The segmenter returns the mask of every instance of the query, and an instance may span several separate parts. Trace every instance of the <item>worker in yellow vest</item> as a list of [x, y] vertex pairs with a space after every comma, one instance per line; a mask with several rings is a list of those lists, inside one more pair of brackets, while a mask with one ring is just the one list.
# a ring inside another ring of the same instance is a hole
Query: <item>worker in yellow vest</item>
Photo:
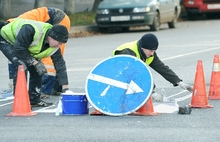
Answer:
[[[41, 7], [26, 12], [18, 16], [18, 18], [21, 18], [26, 19], [39, 21], [49, 23], [53, 25], [58, 24], [65, 26], [68, 30], [69, 32], [70, 28], [70, 20], [68, 16], [61, 10], [57, 8], [49, 7]], [[44, 75], [42, 81], [42, 91], [41, 98], [49, 98], [49, 97], [51, 94], [58, 95], [61, 93], [61, 87], [62, 86], [58, 85], [56, 77], [56, 71], [54, 67], [53, 63], [50, 57], [48, 57], [43, 59], [42, 60], [42, 61], [45, 66], [47, 70], [47, 75]], [[9, 93], [12, 89], [12, 81], [14, 74], [14, 68], [11, 62], [10, 61], [8, 65], [9, 73], [9, 85], [10, 89], [2, 90], [2, 93]], [[60, 48], [61, 50], [62, 55], [64, 55], [65, 45], [66, 44], [62, 44]], [[10, 22], [14, 21], [15, 18], [11, 18], [13, 19], [8, 19], [7, 22]], [[53, 94], [52, 92], [53, 90]]]
[[16, 83], [18, 67], [20, 65], [24, 66], [25, 71], [29, 71], [30, 76], [29, 79], [29, 90], [28, 90], [30, 102], [32, 107], [48, 107], [54, 103], [49, 103], [44, 101], [40, 99], [42, 84], [42, 77], [47, 71], [44, 65], [40, 60], [47, 57], [51, 57], [57, 72], [57, 76], [59, 83], [62, 87], [62, 93], [72, 93], [68, 87], [68, 82], [67, 71], [64, 59], [61, 52], [60, 46], [68, 41], [68, 31], [66, 27], [62, 25], [50, 25], [52, 24], [37, 21], [21, 19], [17, 17], [14, 21], [7, 24], [1, 27], [0, 32], [0, 49], [5, 56], [13, 64], [15, 71], [13, 80], [14, 90], [23, 88], [16, 88]]
[[[158, 48], [159, 43], [157, 37], [153, 34], [149, 33], [142, 36], [141, 39], [123, 44], [114, 50], [112, 54], [115, 55], [125, 54], [137, 57], [139, 59], [140, 59], [148, 65], [162, 76], [168, 81], [174, 85], [172, 86], [177, 86], [182, 87], [180, 88], [190, 91], [188, 92], [192, 92], [192, 87], [189, 85], [185, 83], [166, 65], [160, 60], [156, 53], [156, 51]], [[155, 91], [152, 92], [152, 97], [154, 101], [158, 102], [162, 102], [164, 97], [161, 94], [155, 93]]]

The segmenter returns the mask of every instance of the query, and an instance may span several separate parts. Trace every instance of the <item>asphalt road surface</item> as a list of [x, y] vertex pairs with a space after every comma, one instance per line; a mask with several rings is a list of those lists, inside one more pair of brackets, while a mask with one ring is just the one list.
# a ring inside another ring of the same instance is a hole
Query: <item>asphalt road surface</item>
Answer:
[[[193, 108], [191, 115], [180, 115], [175, 111], [168, 113], [169, 108], [163, 107], [164, 112], [157, 116], [134, 116], [128, 115], [115, 117], [111, 116], [70, 115], [65, 115], [55, 116], [55, 110], [59, 97], [51, 96], [47, 101], [56, 103], [54, 106], [46, 108], [33, 108], [33, 112], [37, 112], [36, 116], [16, 117], [4, 116], [12, 111], [13, 97], [8, 97], [0, 100], [0, 134], [1, 142], [19, 141], [24, 142], [71, 142], [79, 141], [102, 142], [122, 142], [120, 141], [133, 142], [150, 141], [177, 142], [194, 141], [198, 142], [219, 141], [220, 125], [219, 121], [220, 115], [219, 111], [220, 107], [220, 100], [208, 100], [208, 104], [213, 105], [213, 108]], [[208, 94], [213, 63], [214, 54], [220, 54], [220, 35], [219, 30], [220, 20], [199, 20], [197, 21], [187, 21], [179, 22], [176, 29], [168, 29], [168, 25], [162, 25], [161, 30], [153, 33], [158, 37], [160, 44], [157, 52], [160, 58], [175, 72], [182, 78], [184, 82], [193, 86], [196, 73], [196, 68], [198, 61], [202, 61], [204, 73], [205, 92]], [[123, 43], [139, 39], [144, 34], [150, 32], [148, 28], [143, 28], [130, 31], [126, 33], [116, 33], [100, 35], [88, 37], [69, 39], [65, 53], [65, 58], [68, 70], [70, 89], [77, 93], [85, 93], [85, 85], [87, 76], [93, 67], [103, 60], [111, 56], [111, 52], [118, 46]], [[176, 100], [178, 106], [190, 105], [192, 94], [178, 87], [174, 87], [157, 73], [152, 70], [154, 81], [157, 87], [156, 92], [161, 93], [163, 89], [166, 96]], [[6, 88], [8, 83], [7, 60], [2, 53], [0, 56], [0, 89]], [[89, 113], [93, 111], [93, 107], [89, 104]], [[157, 108], [159, 112], [162, 110]]]

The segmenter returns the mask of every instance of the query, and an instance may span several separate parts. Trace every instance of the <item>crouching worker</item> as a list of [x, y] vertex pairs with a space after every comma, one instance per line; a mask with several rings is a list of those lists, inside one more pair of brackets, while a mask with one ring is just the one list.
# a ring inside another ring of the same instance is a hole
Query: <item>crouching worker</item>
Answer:
[[[148, 65], [157, 72], [168, 81], [174, 85], [172, 86], [177, 86], [182, 87], [180, 88], [190, 91], [188, 92], [192, 92], [192, 87], [189, 85], [183, 82], [182, 79], [179, 78], [176, 73], [175, 73], [166, 65], [160, 60], [156, 53], [156, 51], [158, 48], [159, 43], [157, 37], [153, 34], [149, 33], [142, 36], [141, 39], [134, 41], [126, 43], [125, 43], [121, 45], [113, 51], [113, 55], [118, 55], [125, 54], [129, 55], [134, 56], [139, 59], [143, 61], [144, 63]], [[152, 97], [154, 101], [158, 102], [162, 102], [163, 100], [163, 96], [160, 94], [155, 93], [155, 91], [152, 92]]]
[[66, 27], [61, 25], [52, 25], [47, 23], [29, 20], [20, 19], [18, 18], [12, 22], [2, 27], [0, 33], [0, 49], [3, 53], [13, 65], [15, 69], [15, 73], [13, 81], [14, 85], [14, 91], [16, 86], [17, 73], [19, 65], [24, 65], [26, 70], [29, 71], [30, 76], [29, 81], [29, 92], [28, 90], [31, 106], [40, 107], [46, 107], [52, 105], [53, 103], [44, 102], [44, 101], [40, 99], [42, 84], [42, 76], [47, 72], [45, 67], [41, 61], [41, 59], [50, 56], [54, 64], [57, 73], [57, 77], [60, 85], [62, 85], [62, 90], [65, 94], [66, 91], [71, 92], [68, 88], [68, 80], [65, 62], [62, 55], [59, 47], [63, 44], [67, 42], [68, 38], [68, 31]]

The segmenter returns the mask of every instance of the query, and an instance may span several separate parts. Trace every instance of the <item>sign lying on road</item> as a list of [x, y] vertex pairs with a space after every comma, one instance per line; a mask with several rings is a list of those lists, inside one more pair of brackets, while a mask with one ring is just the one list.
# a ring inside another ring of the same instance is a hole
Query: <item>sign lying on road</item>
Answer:
[[86, 81], [86, 85], [85, 87], [87, 98], [90, 104], [97, 110], [107, 115], [111, 115], [116, 116], [125, 115], [135, 111], [141, 107], [147, 101], [151, 94], [153, 87], [153, 80], [152, 75], [145, 63], [138, 59], [132, 56], [126, 55], [116, 55], [118, 56], [111, 57], [99, 63], [92, 69], [87, 77]]

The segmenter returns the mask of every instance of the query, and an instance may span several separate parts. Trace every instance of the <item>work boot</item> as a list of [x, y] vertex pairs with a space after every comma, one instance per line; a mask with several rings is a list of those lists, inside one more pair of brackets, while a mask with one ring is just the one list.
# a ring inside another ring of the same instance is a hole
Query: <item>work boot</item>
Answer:
[[41, 92], [41, 97], [40, 95], [41, 99], [46, 99], [50, 97], [50, 95], [42, 93]]
[[34, 107], [47, 107], [53, 105], [53, 103], [49, 103], [42, 100], [39, 101], [41, 102], [35, 103], [31, 103], [31, 106]]

